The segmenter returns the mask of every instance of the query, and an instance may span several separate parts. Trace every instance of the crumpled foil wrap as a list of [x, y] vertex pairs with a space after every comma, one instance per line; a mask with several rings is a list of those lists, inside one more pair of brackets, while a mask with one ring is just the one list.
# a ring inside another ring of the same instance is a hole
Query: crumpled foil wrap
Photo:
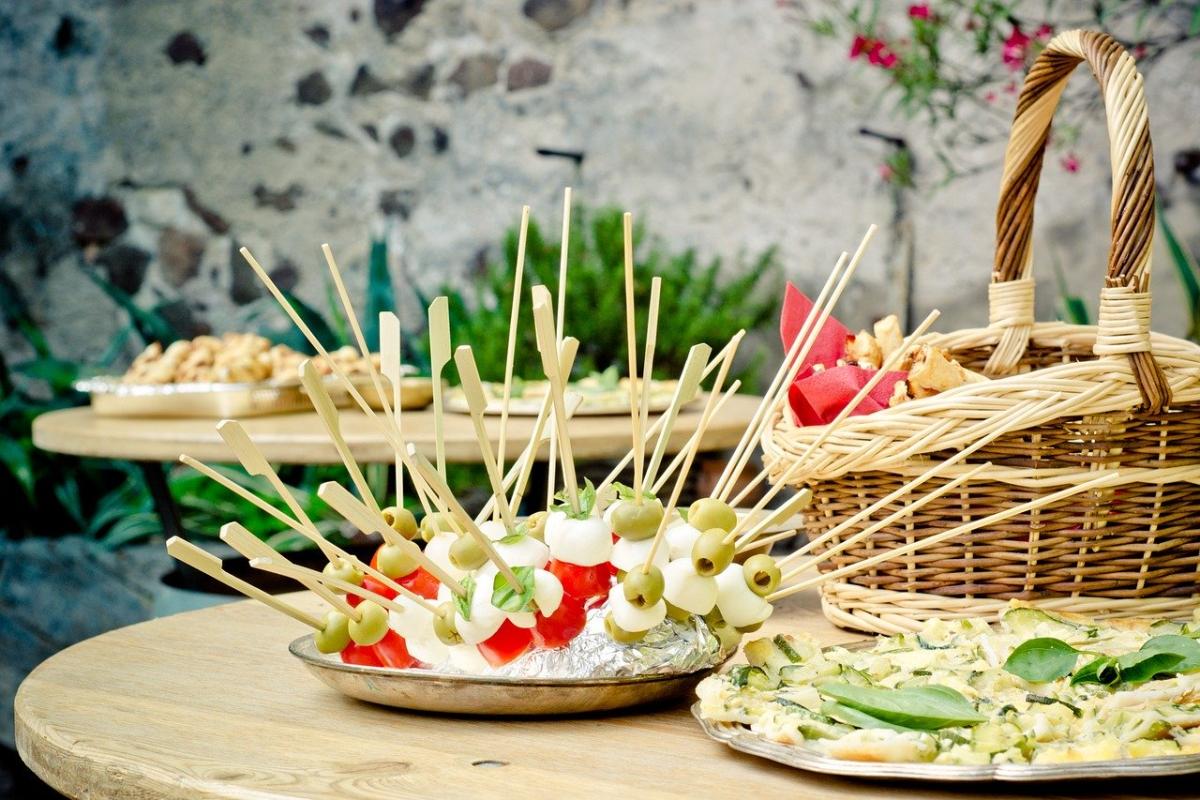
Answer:
[[[604, 622], [608, 607], [606, 602], [589, 610], [585, 629], [564, 648], [536, 650], [518, 658], [503, 667], [489, 671], [489, 675], [525, 678], [581, 679], [588, 678], [627, 677], [652, 674], [684, 674], [717, 666], [724, 658], [719, 641], [700, 617], [692, 617], [685, 623], [669, 618], [648, 632], [641, 641], [627, 645], [616, 642], [606, 634]], [[456, 674], [465, 674], [448, 664], [433, 667], [435, 671]]]

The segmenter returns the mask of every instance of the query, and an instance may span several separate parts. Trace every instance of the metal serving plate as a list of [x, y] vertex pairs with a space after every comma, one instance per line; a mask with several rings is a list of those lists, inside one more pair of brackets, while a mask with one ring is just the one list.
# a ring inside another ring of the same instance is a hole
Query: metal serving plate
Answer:
[[[630, 414], [628, 396], [618, 392], [598, 393], [581, 391], [582, 401], [573, 416], [616, 416]], [[545, 395], [538, 394], [530, 397], [511, 398], [509, 406], [509, 416], [538, 416]], [[469, 414], [469, 408], [462, 390], [456, 387], [448, 392], [443, 399], [443, 409], [453, 413]], [[649, 411], [656, 414], [664, 412], [669, 406], [675, 381], [655, 381], [669, 388], [652, 395], [649, 404]], [[485, 412], [489, 415], [500, 415], [503, 410], [503, 398], [489, 397]], [[701, 395], [683, 406], [692, 405]], [[567, 391], [572, 391], [572, 387], [568, 384]]]
[[[429, 377], [401, 377], [400, 409], [405, 410], [418, 410], [429, 406], [433, 398], [433, 383]], [[382, 410], [383, 404], [371, 378], [355, 379], [355, 387], [369, 406], [376, 410]], [[335, 378], [326, 386], [336, 406], [341, 407], [357, 407], [353, 398], [340, 381]], [[392, 401], [391, 384], [386, 378], [380, 378], [390, 406]]]
[[681, 699], [691, 695], [699, 681], [714, 671], [710, 668], [682, 674], [656, 674], [622, 678], [544, 679], [449, 674], [421, 669], [395, 669], [345, 664], [334, 657], [319, 653], [310, 634], [294, 640], [288, 648], [322, 682], [348, 696], [373, 703], [416, 711], [485, 716], [547, 716], [601, 712]]
[[[812, 772], [867, 779], [901, 779], [942, 782], [992, 781], [1005, 782], [1027, 782], [1181, 775], [1200, 771], [1200, 755], [1169, 756], [1053, 764], [950, 765], [921, 762], [867, 762], [835, 758], [803, 746], [780, 743], [754, 732], [742, 723], [709, 721], [701, 716], [700, 702], [691, 705], [691, 713], [709, 737], [739, 751]], [[873, 645], [876, 640], [870, 639], [835, 646], [850, 650], [864, 649]]]
[[139, 417], [235, 418], [296, 411], [310, 408], [309, 402], [295, 381], [280, 382], [272, 381], [237, 383], [126, 384], [117, 376], [100, 376], [78, 381], [73, 385], [76, 390], [89, 393], [93, 410], [100, 416]]

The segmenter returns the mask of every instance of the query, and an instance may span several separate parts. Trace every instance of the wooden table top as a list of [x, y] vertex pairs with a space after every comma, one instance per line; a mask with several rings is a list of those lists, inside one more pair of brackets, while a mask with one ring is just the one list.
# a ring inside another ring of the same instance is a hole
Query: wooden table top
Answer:
[[[106, 417], [95, 415], [89, 406], [41, 414], [33, 423], [34, 445], [44, 450], [82, 456], [151, 461], [176, 461], [182, 453], [207, 461], [233, 461], [233, 457], [216, 431], [217, 420]], [[247, 418], [241, 422], [251, 437], [271, 462], [305, 464], [341, 463], [316, 413], [303, 412]], [[622, 457], [631, 445], [631, 422], [627, 415], [615, 416], [580, 416], [569, 422], [574, 453], [578, 460], [599, 460]], [[702, 441], [702, 450], [713, 451], [734, 447], [748, 426], [761, 398], [750, 395], [736, 395], [714, 416]], [[373, 422], [358, 410], [342, 410], [342, 431], [355, 457], [363, 463], [390, 463], [395, 455]], [[478, 463], [481, 455], [467, 414], [445, 413], [446, 457], [451, 462]], [[433, 413], [429, 410], [403, 412], [405, 437], [429, 458], [434, 458]], [[669, 453], [677, 452], [696, 430], [704, 403], [693, 403], [680, 413], [670, 441]], [[534, 417], [512, 416], [508, 423], [506, 452], [510, 461], [525, 446], [532, 432]], [[499, 439], [499, 416], [487, 418], [486, 425], [494, 448]], [[540, 457], [544, 459], [549, 448], [543, 447]]]
[[[592, 798], [640, 800], [750, 795], [760, 798], [885, 800], [1012, 797], [1196, 797], [1195, 778], [1036, 785], [974, 784], [945, 786], [859, 781], [805, 773], [736, 752], [705, 737], [682, 703], [676, 708], [570, 719], [494, 720], [419, 715], [353, 701], [324, 686], [287, 652], [287, 642], [304, 632], [302, 626], [254, 603], [239, 602], [119, 629], [68, 648], [44, 662], [22, 683], [15, 701], [17, 745], [22, 758], [47, 782], [70, 797], [107, 798], [452, 798]], [[834, 628], [821, 616], [815, 591], [791, 597], [763, 630], [765, 634], [804, 628], [830, 644], [858, 637]]]

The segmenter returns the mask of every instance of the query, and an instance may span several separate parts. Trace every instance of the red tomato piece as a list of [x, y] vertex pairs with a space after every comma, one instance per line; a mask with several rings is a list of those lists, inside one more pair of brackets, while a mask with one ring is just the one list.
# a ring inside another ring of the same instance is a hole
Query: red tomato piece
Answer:
[[546, 568], [558, 578], [564, 589], [564, 593], [584, 601], [607, 595], [611, 585], [611, 581], [616, 572], [612, 565], [607, 562], [592, 567], [585, 567], [551, 559]]
[[371, 647], [383, 666], [400, 669], [418, 666], [419, 662], [407, 650], [405, 639], [393, 630], [389, 630], [381, 640]]
[[533, 644], [533, 630], [518, 627], [506, 619], [492, 637], [477, 645], [477, 649], [493, 667], [500, 667], [514, 660], [529, 650]]
[[368, 666], [382, 666], [383, 664], [379, 656], [375, 651], [373, 646], [361, 646], [351, 642], [346, 647], [340, 654], [341, 659], [344, 663]]
[[389, 600], [395, 598], [398, 593], [380, 581], [368, 575], [364, 577], [362, 587]]
[[545, 616], [540, 613], [536, 615], [537, 624], [533, 630], [534, 642], [538, 647], [552, 649], [565, 646], [582, 631], [586, 623], [586, 615], [584, 601], [565, 594], [558, 609], [551, 616]]
[[427, 599], [437, 599], [440, 584], [437, 578], [423, 568], [418, 568], [396, 582], [418, 595]]

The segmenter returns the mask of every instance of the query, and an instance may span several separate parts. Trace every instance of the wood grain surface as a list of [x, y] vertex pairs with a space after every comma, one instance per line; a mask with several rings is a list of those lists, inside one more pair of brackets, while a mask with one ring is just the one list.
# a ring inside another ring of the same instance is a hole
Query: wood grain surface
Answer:
[[[234, 461], [233, 456], [216, 432], [217, 419], [148, 419], [97, 416], [87, 407], [45, 413], [34, 421], [33, 434], [35, 445], [45, 450], [82, 456], [154, 461], [175, 461], [183, 452], [206, 461]], [[302, 412], [244, 419], [243, 426], [270, 461], [277, 463], [340, 463], [337, 453], [314, 412]], [[594, 416], [574, 418], [569, 425], [576, 459], [599, 460], [622, 457], [631, 447], [631, 423], [628, 415], [609, 417]], [[761, 398], [736, 394], [714, 417], [701, 445], [706, 452], [734, 447], [750, 421]], [[342, 430], [354, 456], [361, 462], [390, 463], [395, 455], [373, 422], [359, 411], [342, 410]], [[468, 415], [446, 413], [446, 458], [452, 462], [477, 463], [481, 456]], [[434, 456], [433, 413], [428, 410], [403, 412], [405, 435], [427, 458]], [[704, 403], [693, 403], [679, 415], [668, 452], [677, 452], [696, 429]], [[528, 442], [535, 418], [512, 416], [508, 421], [506, 451], [512, 458]], [[499, 417], [484, 420], [494, 448], [499, 436]], [[544, 459], [549, 448], [543, 448], [540, 457]]]
[[[920, 800], [947, 798], [1196, 797], [1195, 778], [1021, 786], [996, 784], [945, 786], [857, 781], [809, 774], [740, 754], [706, 738], [683, 705], [648, 712], [540, 720], [494, 720], [418, 715], [350, 701], [321, 684], [286, 652], [287, 642], [304, 632], [302, 626], [248, 601], [147, 622], [96, 637], [59, 653], [38, 667], [21, 686], [15, 702], [18, 749], [27, 763], [53, 787], [75, 798], [364, 798], [505, 798], [619, 798], [623, 800], [725, 797]], [[812, 592], [790, 598], [763, 632], [805, 629], [829, 643], [856, 638], [828, 625]]]

